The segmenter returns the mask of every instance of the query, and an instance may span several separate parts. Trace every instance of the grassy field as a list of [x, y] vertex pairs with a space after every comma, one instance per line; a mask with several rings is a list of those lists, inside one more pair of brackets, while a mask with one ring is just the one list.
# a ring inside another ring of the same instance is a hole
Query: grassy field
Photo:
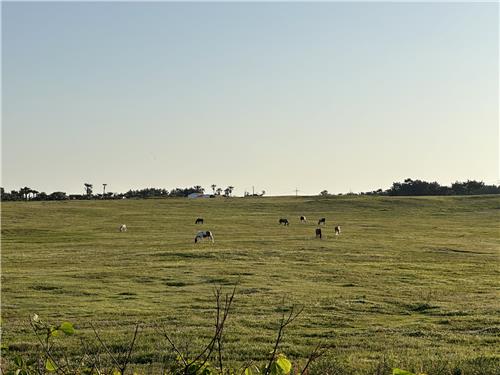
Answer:
[[[224, 353], [233, 364], [265, 360], [271, 351], [282, 310], [295, 304], [304, 306], [304, 311], [286, 333], [282, 351], [295, 361], [303, 360], [320, 340], [333, 348], [315, 367], [315, 373], [375, 373], [383, 364], [425, 371], [429, 374], [450, 374], [460, 368], [463, 374], [500, 374], [500, 309], [498, 296], [500, 196], [440, 197], [371, 197], [341, 196], [328, 198], [312, 197], [247, 198], [192, 200], [183, 199], [49, 202], [2, 202], [2, 321], [3, 339], [12, 354], [35, 352], [37, 345], [28, 325], [30, 315], [34, 313], [51, 322], [69, 321], [75, 323], [80, 336], [92, 339], [90, 322], [94, 322], [112, 349], [119, 351], [124, 342], [130, 339], [136, 321], [143, 324], [132, 360], [144, 368], [160, 361], [170, 347], [155, 326], [161, 324], [182, 347], [194, 353], [213, 332], [214, 288], [222, 285], [228, 293], [235, 283], [239, 282], [232, 312], [227, 323]], [[195, 232], [201, 229], [212, 230], [216, 242], [193, 243]], [[327, 217], [323, 240], [315, 239], [314, 231], [319, 217]], [[69, 338], [64, 344], [71, 351], [77, 351], [78, 338]], [[290, 227], [278, 226], [279, 217], [289, 217]], [[342, 226], [342, 236], [335, 237], [332, 230], [337, 223]], [[203, 226], [193, 224], [198, 215], [206, 220]], [[299, 215], [308, 216], [308, 224], [299, 224]], [[121, 234], [117, 229], [123, 222], [129, 231]]]

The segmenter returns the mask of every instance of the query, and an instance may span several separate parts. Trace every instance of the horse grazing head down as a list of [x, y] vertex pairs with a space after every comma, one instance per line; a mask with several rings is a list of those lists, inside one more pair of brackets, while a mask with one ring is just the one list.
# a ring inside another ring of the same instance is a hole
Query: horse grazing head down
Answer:
[[194, 242], [196, 243], [201, 240], [207, 238], [209, 238], [212, 242], [212, 243], [214, 242], [214, 238], [212, 232], [210, 231], [199, 231], [195, 237]]
[[289, 223], [288, 219], [284, 218], [280, 218], [279, 221], [280, 226], [282, 223], [284, 226], [288, 226], [289, 224]]

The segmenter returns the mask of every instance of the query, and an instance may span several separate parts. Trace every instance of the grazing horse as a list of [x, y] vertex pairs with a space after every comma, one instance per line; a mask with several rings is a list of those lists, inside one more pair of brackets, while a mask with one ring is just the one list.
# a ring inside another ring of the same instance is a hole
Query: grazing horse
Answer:
[[124, 224], [123, 224], [119, 227], [119, 231], [122, 232], [126, 232], [127, 230], [127, 226]]
[[204, 219], [202, 218], [197, 218], [195, 222], [195, 224], [202, 224], [204, 223]]
[[195, 243], [205, 238], [207, 238], [211, 239], [212, 243], [214, 242], [214, 238], [211, 231], [199, 231], [196, 236], [194, 240]]
[[322, 232], [320, 228], [318, 228], [315, 230], [316, 236], [316, 238], [320, 237], [318, 238], [322, 239]]
[[341, 231], [341, 230], [340, 226], [335, 226], [335, 235], [340, 235]]
[[326, 218], [320, 218], [318, 222], [318, 226], [319, 225], [323, 224], [326, 225]]
[[280, 226], [282, 223], [284, 226], [288, 226], [289, 224], [289, 223], [288, 219], [284, 218], [280, 218], [279, 221]]
[[307, 221], [305, 216], [300, 216], [300, 222], [302, 223], [306, 223]]

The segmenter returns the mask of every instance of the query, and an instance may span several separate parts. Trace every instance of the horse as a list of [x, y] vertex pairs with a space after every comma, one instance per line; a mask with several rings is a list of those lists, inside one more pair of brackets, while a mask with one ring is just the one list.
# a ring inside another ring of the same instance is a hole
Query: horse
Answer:
[[320, 218], [318, 222], [318, 226], [319, 225], [323, 224], [326, 225], [326, 218]]
[[201, 240], [207, 238], [211, 239], [212, 243], [214, 242], [214, 238], [212, 232], [210, 231], [199, 231], [196, 236], [194, 240], [195, 244], [196, 243]]
[[288, 226], [289, 224], [289, 223], [288, 219], [284, 218], [280, 218], [279, 221], [280, 226], [282, 223], [284, 226]]
[[119, 231], [122, 232], [126, 232], [127, 230], [127, 226], [124, 224], [123, 224], [119, 227]]
[[316, 236], [316, 238], [320, 237], [318, 238], [322, 239], [322, 232], [320, 228], [318, 228], [315, 230]]
[[335, 226], [335, 235], [340, 235], [341, 231], [341, 230], [340, 226]]
[[204, 223], [204, 219], [202, 218], [197, 218], [195, 222], [195, 224], [202, 224]]
[[300, 216], [300, 222], [302, 223], [306, 223], [307, 221], [305, 216]]

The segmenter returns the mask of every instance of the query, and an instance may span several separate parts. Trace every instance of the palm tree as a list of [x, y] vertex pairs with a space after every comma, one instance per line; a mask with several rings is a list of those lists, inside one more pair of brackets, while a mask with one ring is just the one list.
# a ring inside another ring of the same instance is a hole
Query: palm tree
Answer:
[[217, 185], [216, 184], [212, 184], [211, 187], [213, 189], [213, 193], [215, 196], [215, 193], [216, 189], [215, 189]]
[[91, 198], [93, 185], [88, 183], [84, 183], [85, 191], [88, 199], [90, 199]]
[[205, 189], [198, 185], [194, 186], [193, 188], [195, 191], [200, 193], [203, 194]]

